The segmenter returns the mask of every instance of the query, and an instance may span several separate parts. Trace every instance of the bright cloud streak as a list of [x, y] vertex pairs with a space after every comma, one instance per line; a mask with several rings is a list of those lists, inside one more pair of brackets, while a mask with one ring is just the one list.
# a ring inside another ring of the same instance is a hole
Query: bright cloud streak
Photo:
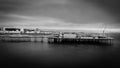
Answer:
[[14, 14], [10, 14], [6, 16], [16, 18], [22, 19], [26, 19], [31, 20], [36, 19], [33, 17], [27, 16]]

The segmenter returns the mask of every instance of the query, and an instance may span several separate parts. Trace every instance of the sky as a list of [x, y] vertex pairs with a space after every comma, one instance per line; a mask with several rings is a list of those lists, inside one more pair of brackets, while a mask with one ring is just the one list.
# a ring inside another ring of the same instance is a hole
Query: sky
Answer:
[[93, 30], [102, 28], [109, 28], [109, 30], [116, 29], [120, 29], [120, 10], [119, 5], [120, 7], [119, 0], [0, 0], [0, 26], [14, 26], [31, 27], [35, 27], [51, 29], [51, 28], [54, 29], [89, 29]]

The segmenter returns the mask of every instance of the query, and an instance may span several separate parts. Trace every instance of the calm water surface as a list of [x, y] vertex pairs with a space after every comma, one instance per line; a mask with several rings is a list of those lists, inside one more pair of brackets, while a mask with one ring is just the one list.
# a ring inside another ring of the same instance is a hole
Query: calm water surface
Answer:
[[113, 66], [113, 67], [119, 64], [120, 56], [120, 44], [119, 40], [115, 40], [113, 44], [114, 45], [107, 45], [101, 44], [103, 45], [86, 44], [52, 44], [36, 42], [3, 42], [0, 43], [0, 55], [1, 53], [0, 61], [1, 63], [9, 67], [9, 66], [13, 66], [24, 67], [24, 66], [31, 67], [64, 67], [75, 67], [94, 66]]

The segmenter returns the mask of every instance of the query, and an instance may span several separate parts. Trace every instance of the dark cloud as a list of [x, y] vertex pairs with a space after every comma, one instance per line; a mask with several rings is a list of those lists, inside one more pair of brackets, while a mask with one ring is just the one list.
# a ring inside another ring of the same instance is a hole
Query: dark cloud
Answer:
[[25, 2], [21, 0], [0, 0], [0, 12], [8, 13], [16, 11], [16, 10], [21, 8], [21, 7], [25, 6]]
[[0, 0], [0, 23], [4, 23], [6, 21], [12, 21], [14, 19], [6, 15], [9, 14], [14, 13], [21, 10], [23, 7], [27, 6], [27, 4], [29, 4], [28, 0], [23, 1], [25, 0]]
[[119, 26], [120, 24], [120, 0], [86, 0], [86, 1], [94, 4], [98, 6], [103, 8], [103, 9], [107, 11], [108, 14], [109, 12], [110, 16], [111, 14], [113, 18], [114, 16], [115, 22], [112, 23], [115, 24], [117, 28], [120, 28]]
[[117, 15], [120, 15], [120, 0], [85, 0], [87, 1], [97, 5], [107, 10], [109, 10], [107, 11]]

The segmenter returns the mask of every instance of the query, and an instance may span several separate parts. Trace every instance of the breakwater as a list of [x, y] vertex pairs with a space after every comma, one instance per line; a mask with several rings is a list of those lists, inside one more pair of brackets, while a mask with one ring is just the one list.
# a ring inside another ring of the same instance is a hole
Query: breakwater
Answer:
[[0, 41], [7, 42], [47, 42], [48, 38], [47, 36], [43, 36], [39, 35], [41, 36], [33, 35], [2, 35], [4, 36], [0, 36]]

